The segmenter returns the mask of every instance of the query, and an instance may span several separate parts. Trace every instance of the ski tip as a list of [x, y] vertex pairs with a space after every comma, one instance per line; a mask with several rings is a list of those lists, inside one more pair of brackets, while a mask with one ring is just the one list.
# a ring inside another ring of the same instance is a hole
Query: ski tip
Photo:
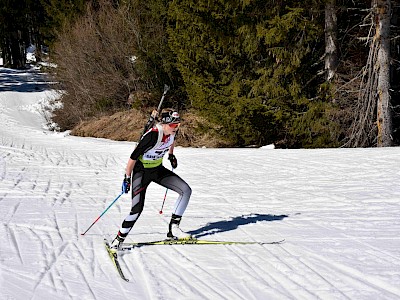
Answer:
[[159, 214], [163, 214], [163, 212], [161, 211], [159, 211]]
[[281, 244], [285, 243], [285, 239], [282, 239], [282, 240], [271, 242], [269, 243], [272, 244]]

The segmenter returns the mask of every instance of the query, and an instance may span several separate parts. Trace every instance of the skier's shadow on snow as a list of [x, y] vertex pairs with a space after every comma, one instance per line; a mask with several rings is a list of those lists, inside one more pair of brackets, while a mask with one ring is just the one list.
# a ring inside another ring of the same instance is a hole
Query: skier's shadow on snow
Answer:
[[208, 235], [212, 235], [218, 233], [234, 230], [243, 225], [252, 224], [264, 221], [268, 222], [273, 221], [280, 221], [289, 216], [287, 215], [282, 215], [260, 214], [252, 214], [250, 215], [244, 215], [227, 220], [220, 221], [208, 223], [208, 224], [196, 230], [190, 231], [188, 233], [197, 238], [203, 237]]

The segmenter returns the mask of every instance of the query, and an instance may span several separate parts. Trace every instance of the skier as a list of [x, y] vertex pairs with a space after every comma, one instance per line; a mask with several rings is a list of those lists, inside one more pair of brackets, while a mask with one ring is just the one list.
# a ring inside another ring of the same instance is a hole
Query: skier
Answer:
[[[155, 182], [178, 193], [179, 196], [175, 204], [169, 226], [167, 237], [171, 239], [188, 239], [192, 237], [179, 228], [181, 220], [189, 201], [192, 192], [190, 186], [176, 174], [162, 165], [164, 155], [168, 152], [168, 158], [173, 169], [177, 168], [177, 160], [174, 154], [174, 143], [175, 135], [180, 125], [180, 117], [177, 111], [170, 109], [164, 109], [161, 113], [161, 122], [157, 124], [145, 133], [135, 149], [132, 153], [126, 167], [125, 175], [122, 186], [123, 192], [128, 193], [132, 185], [132, 205], [130, 213], [124, 220], [118, 233], [111, 244], [111, 248], [118, 249], [123, 242], [142, 212], [144, 207], [146, 189], [151, 182]], [[157, 111], [153, 111], [152, 116], [157, 118]]]

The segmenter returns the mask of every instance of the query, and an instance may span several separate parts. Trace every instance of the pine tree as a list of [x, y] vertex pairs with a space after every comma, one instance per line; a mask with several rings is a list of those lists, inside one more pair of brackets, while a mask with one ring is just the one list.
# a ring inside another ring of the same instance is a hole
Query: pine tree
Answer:
[[25, 0], [18, 1], [4, 0], [0, 7], [0, 23], [1, 29], [0, 33], [3, 62], [6, 67], [17, 68], [24, 68], [26, 60], [26, 48], [29, 32], [26, 26], [26, 17], [28, 13], [26, 4], [27, 4]]
[[[321, 4], [317, 1], [306, 1], [300, 5], [297, 1], [279, 1], [269, 2], [256, 0], [242, 1], [202, 1], [187, 0], [170, 2], [169, 15], [172, 21], [169, 30], [171, 48], [177, 56], [177, 65], [182, 74], [190, 100], [205, 115], [222, 125], [221, 131], [238, 145], [261, 144], [281, 140], [287, 146], [303, 146], [312, 145], [317, 135], [326, 135], [329, 130], [324, 119], [325, 106], [318, 101], [307, 100], [317, 97], [318, 84], [315, 64], [323, 54], [316, 49], [323, 35], [321, 24]], [[305, 143], [297, 143], [299, 134]], [[321, 122], [315, 122], [315, 118], [321, 118]], [[324, 142], [328, 142], [329, 138], [323, 138]], [[313, 122], [319, 125], [312, 128]]]
[[36, 56], [37, 60], [41, 60], [41, 47], [45, 45], [49, 45], [55, 40], [57, 32], [63, 26], [75, 18], [77, 14], [82, 13], [86, 4], [90, 0], [21, 0], [17, 1], [3, 0], [0, 5], [0, 43], [4, 65], [13, 68], [24, 68], [26, 63], [26, 48], [32, 44], [36, 46], [37, 51]]
[[58, 34], [63, 28], [65, 26], [70, 26], [76, 20], [85, 13], [85, 10], [88, 3], [93, 2], [89, 0], [39, 0], [44, 10], [43, 23], [41, 29], [41, 33], [43, 37], [44, 42], [50, 47], [56, 39]]

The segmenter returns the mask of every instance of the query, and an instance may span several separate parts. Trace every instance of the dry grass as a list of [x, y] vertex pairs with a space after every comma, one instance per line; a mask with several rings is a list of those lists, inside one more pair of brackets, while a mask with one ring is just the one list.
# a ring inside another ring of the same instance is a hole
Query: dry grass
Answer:
[[144, 124], [146, 123], [146, 118], [144, 114], [134, 109], [128, 111], [118, 112], [110, 116], [105, 116], [98, 118], [94, 118], [90, 120], [81, 122], [71, 132], [72, 135], [87, 137], [105, 138], [120, 141], [138, 141], [142, 132]]
[[[138, 141], [143, 130], [144, 125], [147, 121], [148, 115], [132, 108], [131, 110], [119, 112], [109, 116], [104, 116], [100, 118], [82, 122], [75, 127], [71, 132], [72, 135], [87, 137], [103, 138], [120, 141]], [[205, 147], [209, 148], [230, 147], [233, 145], [218, 135], [219, 128], [211, 124], [204, 119], [191, 112], [187, 112], [182, 115], [182, 122], [176, 144], [185, 147]]]

